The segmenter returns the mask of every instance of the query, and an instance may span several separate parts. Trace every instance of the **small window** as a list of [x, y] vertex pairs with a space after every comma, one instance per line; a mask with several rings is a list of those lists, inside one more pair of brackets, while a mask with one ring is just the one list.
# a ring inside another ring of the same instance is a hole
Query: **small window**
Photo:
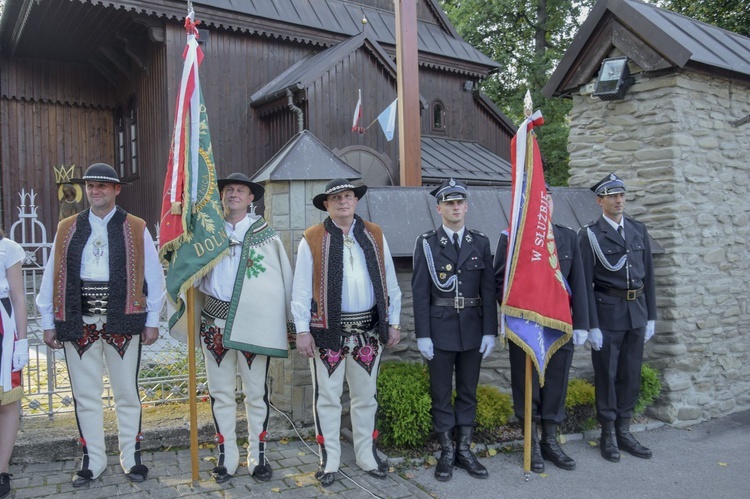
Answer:
[[115, 115], [116, 137], [117, 164], [118, 166], [117, 171], [118, 171], [120, 178], [126, 178], [125, 137], [125, 131], [124, 114], [122, 108], [118, 108]]
[[431, 131], [444, 132], [445, 130], [445, 113], [444, 106], [440, 101], [433, 103], [432, 107], [431, 126]]
[[133, 178], [138, 176], [137, 133], [137, 117], [136, 100], [134, 96], [129, 99], [128, 106], [129, 140], [130, 146], [130, 168], [129, 177]]

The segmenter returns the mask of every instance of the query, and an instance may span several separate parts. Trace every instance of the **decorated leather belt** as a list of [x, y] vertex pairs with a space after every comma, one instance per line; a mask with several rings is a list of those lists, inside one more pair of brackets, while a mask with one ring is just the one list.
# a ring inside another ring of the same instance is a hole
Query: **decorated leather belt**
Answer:
[[109, 287], [108, 282], [94, 281], [81, 281], [82, 309], [82, 314], [87, 316], [102, 315], [106, 315], [109, 293]]
[[345, 335], [370, 331], [378, 325], [377, 308], [375, 307], [365, 312], [351, 313], [341, 313], [341, 319], [342, 331]]
[[462, 296], [458, 296], [454, 298], [439, 298], [433, 297], [431, 300], [431, 305], [436, 306], [453, 307], [457, 309], [462, 309], [468, 307], [477, 307], [482, 305], [482, 301], [480, 297], [474, 298], [466, 298]]
[[643, 293], [644, 287], [642, 286], [637, 289], [622, 290], [596, 285], [594, 287], [594, 291], [622, 298], [624, 298], [629, 301], [633, 301], [634, 300]]
[[211, 318], [226, 320], [228, 316], [229, 306], [230, 308], [230, 302], [223, 301], [215, 298], [207, 294], [205, 302], [202, 312]]

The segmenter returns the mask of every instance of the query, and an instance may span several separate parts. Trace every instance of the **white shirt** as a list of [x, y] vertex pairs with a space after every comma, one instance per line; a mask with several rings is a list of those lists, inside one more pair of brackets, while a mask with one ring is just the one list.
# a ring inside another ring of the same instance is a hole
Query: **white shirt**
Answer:
[[[377, 304], [373, 286], [368, 273], [362, 248], [353, 236], [355, 220], [349, 232], [355, 242], [352, 248], [343, 247], [343, 278], [341, 311], [345, 313], [355, 313], [369, 310]], [[309, 331], [311, 314], [310, 309], [313, 294], [312, 290], [313, 280], [313, 260], [311, 251], [307, 241], [303, 238], [300, 242], [298, 249], [293, 285], [291, 308], [297, 332]], [[389, 317], [389, 324], [399, 324], [401, 307], [401, 292], [387, 241], [383, 236], [383, 249], [386, 277], [389, 299], [388, 313]]]
[[452, 245], [453, 241], [453, 234], [456, 233], [458, 234], [459, 248], [461, 244], [466, 227], [464, 226], [458, 231], [456, 232], [451, 229], [450, 229], [444, 225], [442, 225], [442, 227], [448, 237]]
[[227, 302], [231, 301], [233, 289], [242, 254], [242, 246], [246, 233], [254, 222], [261, 217], [248, 215], [234, 226], [230, 223], [225, 221], [225, 227], [227, 235], [230, 241], [238, 241], [240, 244], [231, 247], [228, 255], [220, 260], [217, 264], [204, 278], [200, 280], [197, 287], [200, 291], [217, 299]]
[[618, 231], [621, 226], [622, 228], [622, 235], [623, 239], [625, 238], [624, 227], [624, 216], [621, 218], [620, 223], [618, 223], [606, 216], [602, 216], [616, 232]]
[[0, 298], [5, 298], [9, 297], [10, 289], [9, 283], [7, 279], [7, 269], [20, 262], [24, 261], [26, 256], [25, 251], [19, 244], [5, 237], [0, 240]]
[[[80, 276], [80, 280], [109, 281], [109, 264], [108, 241], [106, 228], [107, 224], [115, 214], [115, 208], [101, 219], [89, 210], [89, 221], [92, 231], [83, 249]], [[144, 251], [145, 280], [148, 287], [146, 327], [158, 327], [161, 312], [166, 296], [164, 273], [154, 242], [147, 228], [145, 228], [143, 237]], [[53, 290], [55, 247], [54, 242], [52, 247], [36, 301], [41, 317], [41, 325], [43, 329], [54, 329]]]

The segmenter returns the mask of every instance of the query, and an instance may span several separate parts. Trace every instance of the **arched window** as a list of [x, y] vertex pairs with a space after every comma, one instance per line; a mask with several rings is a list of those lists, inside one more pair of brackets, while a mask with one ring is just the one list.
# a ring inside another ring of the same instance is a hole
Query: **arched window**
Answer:
[[394, 184], [389, 168], [391, 161], [388, 157], [370, 148], [363, 146], [350, 146], [340, 150], [334, 151], [340, 158], [360, 173], [362, 182], [369, 186], [389, 186]]
[[431, 131], [445, 133], [445, 108], [442, 102], [438, 101], [435, 101], [432, 106], [431, 121]]

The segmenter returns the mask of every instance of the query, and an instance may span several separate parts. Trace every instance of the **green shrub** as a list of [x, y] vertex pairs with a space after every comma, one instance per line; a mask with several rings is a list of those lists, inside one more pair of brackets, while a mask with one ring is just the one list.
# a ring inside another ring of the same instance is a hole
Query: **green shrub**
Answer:
[[561, 425], [561, 433], [576, 433], [595, 428], [597, 424], [595, 405], [595, 389], [593, 385], [585, 380], [576, 378], [569, 381], [568, 390], [565, 401], [566, 415], [565, 419]]
[[639, 397], [634, 410], [636, 415], [642, 414], [660, 395], [662, 387], [657, 371], [644, 363], [642, 366], [641, 375], [640, 390]]
[[593, 385], [585, 380], [576, 378], [571, 380], [568, 385], [568, 390], [565, 402], [565, 408], [570, 409], [577, 407], [590, 405], [591, 406], [595, 406], [595, 389]]
[[432, 427], [431, 408], [431, 399], [429, 387], [429, 377], [426, 364], [390, 361], [382, 363], [378, 379], [378, 399], [379, 403], [378, 424], [380, 431], [380, 438], [383, 445], [404, 448], [422, 448], [426, 442]]
[[513, 414], [512, 401], [510, 396], [499, 391], [496, 387], [489, 385], [479, 385], [477, 388], [477, 412], [476, 416], [477, 430], [494, 430], [505, 425], [512, 414]]

